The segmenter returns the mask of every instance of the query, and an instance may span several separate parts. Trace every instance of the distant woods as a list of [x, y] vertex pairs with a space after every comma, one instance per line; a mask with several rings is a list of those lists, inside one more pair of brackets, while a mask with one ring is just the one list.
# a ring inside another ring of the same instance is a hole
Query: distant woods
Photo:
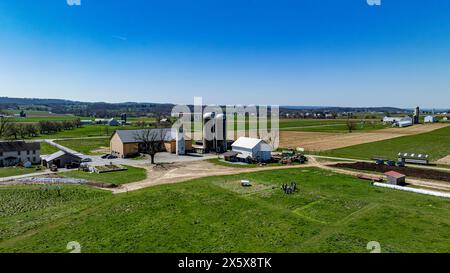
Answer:
[[10, 140], [16, 140], [29, 138], [36, 137], [41, 134], [49, 134], [59, 132], [65, 130], [70, 130], [81, 127], [81, 123], [80, 119], [61, 121], [52, 121], [44, 120], [37, 123], [23, 123], [13, 122], [11, 118], [7, 117], [0, 117], [0, 138]]

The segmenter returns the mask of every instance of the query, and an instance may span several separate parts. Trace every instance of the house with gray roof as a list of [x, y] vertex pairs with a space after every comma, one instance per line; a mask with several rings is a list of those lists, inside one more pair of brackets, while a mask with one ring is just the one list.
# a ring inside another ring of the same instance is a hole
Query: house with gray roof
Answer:
[[40, 143], [36, 142], [14, 141], [2, 141], [0, 144], [0, 167], [15, 166], [20, 163], [25, 163], [29, 162], [33, 164], [40, 164]]

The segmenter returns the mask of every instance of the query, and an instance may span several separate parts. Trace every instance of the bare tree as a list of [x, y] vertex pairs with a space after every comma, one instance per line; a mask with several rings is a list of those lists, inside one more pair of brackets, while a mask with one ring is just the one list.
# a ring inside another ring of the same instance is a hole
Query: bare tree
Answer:
[[139, 143], [142, 153], [149, 155], [151, 159], [151, 164], [155, 164], [154, 159], [156, 154], [164, 151], [164, 140], [167, 130], [163, 129], [145, 129], [137, 132], [134, 137]]

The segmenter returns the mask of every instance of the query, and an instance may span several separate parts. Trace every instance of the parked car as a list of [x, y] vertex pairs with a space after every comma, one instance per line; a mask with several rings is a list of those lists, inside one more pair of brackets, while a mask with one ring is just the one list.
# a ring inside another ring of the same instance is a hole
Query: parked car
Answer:
[[92, 159], [90, 158], [85, 158], [80, 161], [84, 163], [88, 162], [92, 162]]
[[100, 157], [103, 159], [106, 159], [110, 156], [112, 155], [110, 154], [106, 154]]
[[105, 158], [108, 159], [117, 159], [117, 156], [111, 155], [109, 155]]

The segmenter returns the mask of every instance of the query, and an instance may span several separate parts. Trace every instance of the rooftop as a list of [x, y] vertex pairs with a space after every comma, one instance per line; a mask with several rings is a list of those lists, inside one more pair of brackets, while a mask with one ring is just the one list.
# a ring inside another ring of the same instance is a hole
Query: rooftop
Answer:
[[36, 142], [13, 141], [3, 141], [5, 142], [0, 142], [0, 152], [10, 152], [25, 151], [40, 150], [40, 143]]

